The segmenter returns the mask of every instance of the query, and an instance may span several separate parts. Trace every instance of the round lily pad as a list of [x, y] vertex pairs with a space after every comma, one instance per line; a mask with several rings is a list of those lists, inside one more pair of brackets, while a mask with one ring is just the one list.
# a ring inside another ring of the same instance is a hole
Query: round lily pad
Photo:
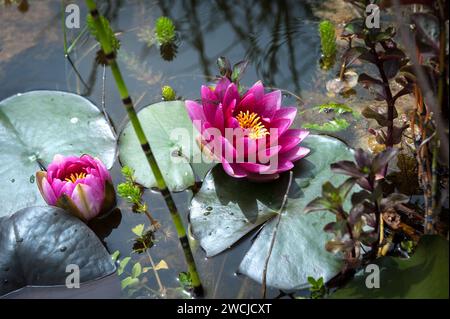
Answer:
[[[195, 129], [186, 111], [184, 101], [172, 101], [170, 102], [162, 102], [150, 105], [139, 111], [138, 116], [157, 162], [159, 167], [168, 186], [171, 191], [182, 191], [195, 184], [196, 175], [201, 179], [214, 164], [201, 161], [201, 152], [195, 139], [199, 134]], [[155, 179], [132, 126], [130, 121], [119, 136], [120, 162], [134, 169], [137, 182], [148, 188], [158, 187]]]
[[67, 277], [75, 271], [74, 266], [78, 267], [80, 283], [100, 278], [115, 272], [116, 268], [108, 252], [92, 230], [80, 220], [62, 209], [48, 206], [24, 208], [9, 217], [0, 218], [0, 296], [26, 286], [42, 286], [65, 285]]

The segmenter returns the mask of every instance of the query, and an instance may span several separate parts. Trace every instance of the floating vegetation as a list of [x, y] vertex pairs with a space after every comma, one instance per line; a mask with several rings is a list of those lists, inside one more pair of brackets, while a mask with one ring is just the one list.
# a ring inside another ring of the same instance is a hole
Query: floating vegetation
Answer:
[[346, 129], [350, 126], [349, 122], [344, 118], [337, 117], [323, 124], [311, 123], [304, 123], [303, 126], [304, 128], [313, 130], [317, 131], [334, 132], [342, 131]]
[[175, 26], [171, 19], [167, 17], [163, 16], [157, 19], [155, 23], [155, 32], [156, 38], [159, 44], [162, 45], [174, 42], [176, 38], [175, 27]]
[[161, 91], [162, 99], [165, 101], [172, 101], [176, 99], [176, 93], [174, 89], [170, 86], [168, 85], [166, 85], [162, 87]]
[[322, 57], [320, 61], [321, 63], [321, 67], [326, 70], [330, 69], [334, 65], [336, 54], [337, 49], [336, 48], [336, 39], [335, 28], [332, 22], [325, 20], [320, 22], [319, 27], [319, 31], [321, 42]]

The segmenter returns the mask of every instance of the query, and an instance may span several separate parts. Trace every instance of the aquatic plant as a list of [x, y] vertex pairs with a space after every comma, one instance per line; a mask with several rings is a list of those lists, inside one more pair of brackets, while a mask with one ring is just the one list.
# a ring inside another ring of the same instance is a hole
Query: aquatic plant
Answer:
[[345, 118], [337, 117], [327, 122], [322, 124], [314, 123], [304, 123], [303, 126], [304, 128], [313, 130], [317, 131], [336, 132], [341, 131], [347, 129], [350, 125], [350, 124]]
[[326, 290], [324, 281], [323, 277], [318, 278], [317, 280], [310, 276], [309, 278], [308, 276], [308, 281], [311, 286], [309, 289], [310, 291], [310, 295], [311, 299], [318, 299], [323, 298], [326, 294]]
[[155, 32], [156, 38], [160, 45], [167, 44], [172, 42], [175, 41], [176, 35], [175, 30], [175, 26], [171, 19], [167, 17], [163, 16], [157, 19], [155, 23]]
[[181, 217], [177, 209], [173, 198], [168, 188], [151, 148], [138, 117], [121, 72], [116, 60], [115, 52], [113, 44], [108, 36], [109, 32], [105, 30], [105, 25], [101, 19], [94, 0], [85, 0], [93, 21], [93, 25], [95, 29], [95, 33], [111, 68], [120, 96], [134, 130], [138, 138], [149, 165], [156, 180], [160, 191], [163, 196], [169, 210], [179, 238], [193, 283], [193, 293], [197, 295], [201, 295], [203, 290], [196, 268], [195, 262]]
[[104, 165], [99, 159], [86, 155], [80, 157], [72, 156], [65, 157], [61, 155], [55, 155], [52, 163], [48, 166], [47, 171], [37, 171], [36, 176], [37, 185], [43, 197], [48, 204], [66, 209], [73, 214], [83, 220], [88, 221], [95, 217], [111, 210], [115, 203], [115, 193], [110, 174]]
[[328, 21], [329, 20], [325, 20], [320, 22], [319, 27], [319, 31], [321, 42], [322, 57], [321, 62], [322, 68], [329, 69], [334, 63], [336, 52], [336, 39], [335, 28], [332, 22]]
[[300, 129], [289, 129], [295, 118], [297, 111], [296, 107], [281, 107], [281, 94], [279, 90], [265, 94], [263, 85], [260, 81], [256, 83], [246, 92], [242, 96], [238, 91], [237, 86], [226, 77], [221, 77], [214, 89], [203, 85], [201, 89], [202, 100], [201, 104], [190, 100], [186, 100], [186, 107], [192, 121], [203, 137], [202, 142], [222, 164], [225, 171], [231, 176], [239, 178], [247, 178], [255, 180], [272, 180], [278, 178], [280, 173], [293, 169], [294, 162], [304, 157], [309, 153], [309, 149], [298, 145], [310, 132]]
[[168, 85], [166, 85], [162, 87], [161, 92], [162, 97], [164, 101], [172, 101], [176, 99], [176, 93], [174, 89], [170, 86]]
[[[371, 253], [364, 257], [369, 260], [381, 255], [384, 238], [384, 223], [382, 215], [392, 208], [409, 201], [409, 197], [399, 193], [394, 193], [384, 196], [382, 188], [385, 175], [385, 167], [398, 153], [398, 149], [390, 148], [374, 156], [359, 149], [355, 150], [355, 161], [342, 161], [332, 164], [331, 168], [334, 172], [351, 177], [337, 187], [328, 182], [322, 185], [322, 196], [315, 199], [306, 206], [305, 213], [327, 210], [333, 213], [336, 217], [336, 221], [328, 224], [324, 227], [324, 231], [334, 234], [335, 237], [326, 244], [326, 249], [332, 253], [342, 252], [347, 260], [347, 270], [360, 266], [361, 245], [372, 247]], [[356, 183], [362, 189], [352, 195], [352, 207], [348, 213], [344, 208], [344, 203], [350, 191]]]
[[142, 213], [146, 215], [150, 222], [152, 226], [152, 232], [159, 228], [159, 224], [157, 220], [155, 220], [148, 210], [148, 206], [142, 199], [143, 191], [140, 185], [136, 184], [136, 179], [134, 175], [134, 170], [128, 166], [124, 166], [121, 171], [125, 178], [125, 182], [121, 183], [117, 186], [117, 192], [119, 196], [123, 198], [129, 203], [133, 205], [133, 211], [138, 213]]

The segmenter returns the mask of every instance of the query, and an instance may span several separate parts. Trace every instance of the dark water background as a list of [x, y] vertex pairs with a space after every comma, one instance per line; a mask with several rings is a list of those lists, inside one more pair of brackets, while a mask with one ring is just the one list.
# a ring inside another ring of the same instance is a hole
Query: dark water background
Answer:
[[[246, 58], [251, 62], [242, 83], [248, 86], [261, 79], [266, 86], [285, 89], [284, 105], [297, 105], [300, 111], [308, 110], [316, 103], [328, 102], [325, 92], [325, 80], [333, 77], [333, 71], [326, 73], [319, 69], [320, 43], [317, 32], [318, 18], [313, 10], [322, 2], [300, 1], [221, 1], [146, 1], [131, 0], [127, 1], [99, 1], [101, 11], [106, 13], [121, 42], [119, 62], [131, 95], [138, 109], [161, 100], [160, 91], [162, 85], [171, 85], [182, 98], [198, 99], [201, 85], [213, 79], [217, 75], [216, 58], [225, 55], [234, 63]], [[64, 55], [61, 22], [61, 1], [41, 1], [29, 1], [28, 12], [21, 13], [13, 6], [0, 6], [2, 20], [0, 24], [0, 100], [17, 93], [40, 89], [50, 89], [74, 92], [85, 96], [100, 106], [104, 92], [106, 109], [118, 134], [126, 122], [126, 116], [110, 72], [106, 70], [106, 78], [103, 91], [103, 67], [95, 65], [96, 43], [85, 34], [71, 54], [74, 65], [88, 87], [83, 84]], [[230, 250], [208, 260], [199, 246], [194, 251], [207, 298], [261, 298], [261, 286], [236, 272], [240, 262], [251, 244], [255, 231]], [[156, 245], [149, 250], [155, 262], [165, 259], [170, 269], [159, 271], [163, 284], [169, 288], [178, 288], [177, 274], [186, 268], [174, 227], [160, 195], [146, 190], [145, 199], [153, 216], [162, 223], [162, 231], [158, 232]], [[129, 256], [147, 266], [146, 256], [132, 253], [134, 234], [130, 231], [135, 225], [149, 222], [144, 216], [133, 213], [127, 203], [119, 202], [120, 211], [93, 227], [111, 252], [119, 250], [122, 257]], [[178, 34], [178, 53], [171, 63], [162, 59], [157, 45], [149, 45], [142, 39], [150, 33], [156, 18], [162, 15], [169, 16], [175, 22]], [[186, 225], [191, 191], [175, 194], [177, 205]], [[337, 135], [353, 145], [358, 140], [357, 127], [365, 124], [352, 123], [352, 128]], [[150, 270], [146, 275], [148, 288], [158, 290], [153, 274]], [[118, 160], [112, 171], [115, 184], [122, 182]], [[69, 43], [81, 30], [68, 30]], [[142, 290], [136, 297], [155, 297], [147, 290]], [[82, 26], [86, 12], [83, 1], [77, 1], [82, 11]], [[279, 296], [279, 290], [269, 290], [268, 298]], [[298, 117], [295, 125], [300, 126], [303, 115]], [[178, 291], [172, 291], [168, 297], [177, 297]]]

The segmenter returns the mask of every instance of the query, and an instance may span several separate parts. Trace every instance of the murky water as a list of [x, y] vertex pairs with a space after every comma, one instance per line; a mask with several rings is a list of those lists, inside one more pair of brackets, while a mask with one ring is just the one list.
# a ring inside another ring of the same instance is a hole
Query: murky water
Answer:
[[[198, 98], [201, 84], [210, 81], [217, 74], [216, 59], [220, 56], [227, 56], [233, 63], [246, 58], [251, 62], [242, 84], [249, 85], [260, 79], [268, 86], [285, 90], [285, 104], [295, 104], [302, 112], [295, 124], [300, 125], [304, 121], [318, 120], [317, 115], [307, 111], [313, 106], [331, 100], [326, 96], [325, 81], [333, 77], [336, 69], [327, 73], [319, 69], [320, 45], [317, 30], [318, 19], [309, 1], [221, 1], [149, 1], [129, 0], [125, 1], [101, 1], [101, 11], [106, 13], [121, 42], [119, 61], [132, 97], [139, 108], [161, 100], [160, 93], [161, 85], [171, 85], [180, 97], [193, 99]], [[31, 1], [27, 12], [21, 12], [14, 7], [0, 6], [0, 100], [16, 93], [39, 89], [51, 89], [75, 92], [85, 96], [100, 106], [103, 100], [117, 133], [123, 128], [126, 118], [113, 79], [107, 69], [103, 80], [103, 67], [94, 64], [97, 45], [85, 34], [71, 54], [76, 71], [64, 56], [60, 0], [41, 1]], [[240, 262], [251, 244], [254, 231], [232, 249], [208, 260], [200, 247], [195, 248], [195, 256], [208, 298], [261, 298], [261, 285], [236, 273]], [[169, 288], [178, 288], [177, 274], [186, 269], [175, 231], [161, 196], [146, 190], [145, 198], [154, 217], [160, 221], [163, 229], [157, 233], [157, 241], [150, 253], [155, 262], [164, 260], [170, 269], [159, 271], [163, 285]], [[133, 213], [127, 203], [119, 202], [120, 212], [116, 212], [92, 227], [103, 240], [110, 252], [120, 251], [122, 257], [131, 255], [133, 260], [148, 264], [147, 256], [132, 253], [133, 237], [131, 228], [140, 223], [149, 224], [145, 216]], [[178, 52], [171, 62], [162, 59], [158, 47], [147, 42], [156, 18], [162, 15], [169, 16], [175, 22], [178, 33]], [[353, 121], [350, 129], [337, 135], [352, 144], [358, 144], [365, 125], [363, 121]], [[186, 225], [191, 192], [187, 191], [174, 195]], [[157, 291], [157, 284], [150, 270], [146, 275], [148, 287]], [[112, 171], [115, 184], [121, 182], [120, 167], [117, 162]], [[152, 297], [150, 290], [143, 290], [134, 297]], [[68, 30], [68, 40], [74, 39], [80, 30]], [[280, 291], [270, 290], [268, 294], [269, 299], [278, 296]], [[346, 102], [353, 106], [358, 101], [354, 97]], [[87, 13], [81, 5], [83, 17]]]

